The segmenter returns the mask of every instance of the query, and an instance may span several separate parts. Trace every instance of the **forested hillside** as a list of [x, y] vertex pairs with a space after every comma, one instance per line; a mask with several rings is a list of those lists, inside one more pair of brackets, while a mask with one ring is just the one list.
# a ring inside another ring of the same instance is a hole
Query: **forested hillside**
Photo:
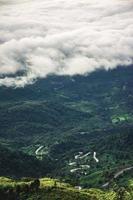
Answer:
[[[133, 92], [132, 88], [133, 84], [133, 66], [127, 68], [121, 67], [108, 71], [100, 70], [85, 76], [49, 76], [45, 79], [39, 79], [32, 85], [25, 86], [24, 88], [16, 88], [0, 87], [0, 138], [1, 148], [4, 149], [4, 154], [1, 153], [1, 163], [10, 161], [9, 163], [10, 169], [8, 169], [7, 164], [3, 165], [1, 174], [8, 176], [17, 177], [30, 176], [34, 173], [34, 177], [48, 176], [57, 177], [66, 181], [74, 185], [80, 185], [83, 187], [100, 187], [110, 180], [112, 181], [115, 174], [120, 170], [132, 167], [133, 149]], [[130, 179], [127, 174], [127, 179]], [[27, 167], [29, 170], [27, 173]], [[116, 181], [121, 182], [117, 179]]]

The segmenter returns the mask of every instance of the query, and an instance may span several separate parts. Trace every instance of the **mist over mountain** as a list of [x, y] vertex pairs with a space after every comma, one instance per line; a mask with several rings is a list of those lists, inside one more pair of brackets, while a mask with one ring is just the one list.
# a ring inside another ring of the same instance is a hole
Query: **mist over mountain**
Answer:
[[[112, 69], [120, 65], [128, 66], [132, 64], [133, 52], [133, 2], [128, 0], [93, 0], [95, 1], [87, 0], [66, 1], [64, 0], [40, 0], [36, 1], [26, 0], [25, 1], [19, 0], [1, 1], [0, 2], [0, 75], [5, 75], [0, 80], [0, 85], [20, 87], [33, 82], [36, 78], [45, 77], [49, 74], [68, 75], [74, 75], [78, 74], [85, 75], [99, 68]], [[23, 76], [17, 76], [18, 72], [22, 72]], [[11, 74], [16, 76], [11, 77]]]
[[39, 0], [0, 0], [0, 199], [11, 200], [45, 200], [95, 200], [132, 200], [133, 194], [133, 0], [127, 0]]

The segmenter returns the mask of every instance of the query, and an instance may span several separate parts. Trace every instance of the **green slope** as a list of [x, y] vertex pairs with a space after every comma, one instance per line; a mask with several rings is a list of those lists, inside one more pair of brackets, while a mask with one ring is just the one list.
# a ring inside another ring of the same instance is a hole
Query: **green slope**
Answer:
[[[96, 189], [88, 189], [84, 190], [82, 189], [78, 190], [78, 189], [72, 187], [71, 185], [60, 182], [56, 179], [50, 179], [46, 178], [40, 179], [40, 186], [38, 187], [32, 187], [31, 184], [35, 181], [31, 179], [23, 180], [17, 180], [17, 181], [2, 177], [0, 179], [0, 192], [1, 198], [7, 199], [10, 200], [14, 200], [18, 198], [20, 200], [34, 200], [38, 199], [43, 200], [70, 200], [102, 200], [106, 199], [111, 200], [115, 200], [116, 195], [117, 196], [116, 192], [110, 191], [109, 192]], [[125, 190], [125, 194], [122, 195], [127, 197], [129, 197], [125, 199], [130, 199], [130, 194], [127, 195]]]
[[[109, 71], [98, 71], [86, 76], [76, 76], [72, 77], [64, 76], [50, 76], [45, 79], [36, 80], [37, 82], [24, 88], [12, 88], [0, 87], [0, 142], [3, 147], [14, 153], [10, 157], [15, 158], [18, 150], [27, 155], [36, 157], [35, 153], [39, 146], [44, 146], [42, 161], [36, 160], [40, 169], [38, 174], [38, 170], [34, 170], [35, 176], [46, 176], [59, 177], [73, 184], [80, 184], [86, 187], [99, 187], [110, 178], [111, 175], [123, 168], [132, 166], [133, 156], [133, 92], [132, 88], [133, 84], [133, 66], [126, 68], [122, 67]], [[91, 156], [81, 162], [76, 162], [76, 168], [82, 165], [90, 165], [91, 167], [85, 173], [72, 173], [69, 171], [73, 168], [68, 164], [75, 161], [75, 156], [80, 152], [86, 153], [91, 151]], [[5, 172], [7, 169], [9, 176], [23, 176], [23, 173], [16, 173], [16, 170], [8, 171], [8, 167], [5, 163]], [[17, 165], [21, 166], [21, 159], [17, 158], [14, 165], [11, 165], [11, 170], [17, 168]], [[92, 156], [95, 150], [99, 159], [99, 163], [96, 163]], [[3, 162], [4, 156], [1, 156], [1, 162]], [[42, 170], [43, 166], [46, 170]], [[27, 169], [25, 167], [25, 175]]]
[[41, 180], [27, 179], [15, 180], [3, 177], [0, 177], [0, 195], [1, 199], [16, 200], [16, 199], [23, 200], [38, 200], [36, 199], [45, 200], [119, 200], [117, 199], [126, 200], [132, 200], [133, 194], [133, 181], [131, 180], [129, 181], [128, 185], [129, 186], [125, 188], [123, 187], [118, 187], [116, 184], [113, 189], [109, 191], [97, 189], [93, 188], [93, 189], [80, 189], [75, 188], [68, 184], [61, 182], [60, 181], [56, 179], [45, 178], [39, 179]]

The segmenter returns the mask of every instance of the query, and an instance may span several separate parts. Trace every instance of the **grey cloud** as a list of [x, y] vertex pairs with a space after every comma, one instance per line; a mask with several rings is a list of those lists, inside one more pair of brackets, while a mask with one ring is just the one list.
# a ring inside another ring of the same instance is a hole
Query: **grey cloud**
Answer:
[[[0, 75], [4, 75], [4, 78], [0, 78], [0, 85], [19, 87], [32, 83], [37, 77], [46, 77], [47, 75], [52, 73], [60, 75], [64, 75], [87, 74], [99, 68], [103, 68], [107, 69], [116, 67], [119, 65], [129, 65], [133, 63], [133, 1], [125, 0], [78, 0], [74, 1], [58, 0], [24, 0], [6, 0], [5, 2], [0, 0]], [[17, 76], [17, 72], [25, 71], [25, 75]], [[8, 77], [9, 74], [16, 75], [16, 77]]]

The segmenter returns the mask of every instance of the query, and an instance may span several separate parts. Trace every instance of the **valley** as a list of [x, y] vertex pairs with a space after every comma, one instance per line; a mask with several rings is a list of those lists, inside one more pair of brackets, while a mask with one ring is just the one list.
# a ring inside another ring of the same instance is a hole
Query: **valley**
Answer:
[[25, 0], [0, 0], [0, 200], [133, 200], [133, 1], [127, 0]]
[[[133, 72], [131, 67], [126, 68], [122, 67], [109, 71], [99, 70], [87, 76], [75, 76], [72, 78], [68, 76], [49, 76], [45, 79], [40, 79], [32, 85], [22, 88], [11, 88], [3, 87], [0, 88], [0, 140], [2, 152], [1, 150], [1, 175], [16, 178], [20, 178], [28, 176], [33, 177], [53, 177], [70, 184], [73, 186], [79, 186], [82, 188], [102, 188], [104, 185], [112, 180], [108, 188], [113, 188], [115, 183], [120, 186], [124, 186], [128, 185], [128, 180], [132, 178], [132, 169], [115, 178], [117, 172], [122, 172], [121, 170], [130, 168], [133, 163], [133, 94], [132, 86], [133, 84]], [[8, 164], [11, 168], [4, 167], [3, 161]]]

